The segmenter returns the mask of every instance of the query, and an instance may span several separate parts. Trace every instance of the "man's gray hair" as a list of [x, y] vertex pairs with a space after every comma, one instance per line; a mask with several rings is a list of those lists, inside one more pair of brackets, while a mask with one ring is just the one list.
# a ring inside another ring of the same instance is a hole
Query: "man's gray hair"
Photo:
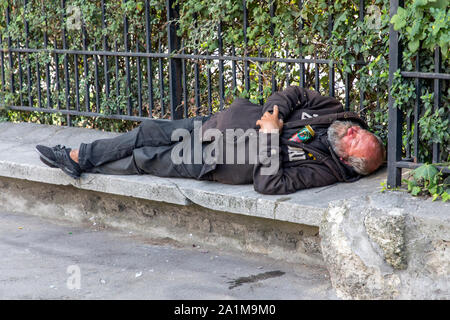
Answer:
[[[371, 173], [370, 166], [370, 160], [360, 157], [347, 156], [340, 143], [342, 138], [346, 135], [347, 129], [353, 126], [361, 127], [359, 124], [351, 121], [339, 121], [337, 120], [332, 123], [328, 129], [328, 139], [335, 153], [340, 157], [345, 158], [346, 162], [358, 173], [362, 175], [367, 175]], [[383, 143], [380, 137], [372, 133], [373, 136], [377, 139], [380, 151], [382, 155], [383, 161], [385, 157], [385, 151]]]

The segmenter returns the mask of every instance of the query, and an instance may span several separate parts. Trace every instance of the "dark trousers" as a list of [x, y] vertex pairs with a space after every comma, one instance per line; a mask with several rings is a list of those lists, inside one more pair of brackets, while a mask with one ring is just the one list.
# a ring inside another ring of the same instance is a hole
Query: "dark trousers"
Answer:
[[171, 140], [172, 132], [177, 129], [185, 129], [192, 133], [194, 126], [194, 121], [205, 121], [210, 117], [198, 117], [178, 120], [168, 120], [150, 119], [143, 122], [138, 127], [133, 130], [111, 139], [100, 139], [88, 144], [81, 143], [79, 150], [79, 163], [82, 170], [86, 172], [123, 175], [136, 174], [150, 174], [163, 177], [180, 177], [199, 178], [202, 170], [203, 164], [173, 164], [171, 157], [171, 153], [173, 148], [176, 144], [181, 142]]

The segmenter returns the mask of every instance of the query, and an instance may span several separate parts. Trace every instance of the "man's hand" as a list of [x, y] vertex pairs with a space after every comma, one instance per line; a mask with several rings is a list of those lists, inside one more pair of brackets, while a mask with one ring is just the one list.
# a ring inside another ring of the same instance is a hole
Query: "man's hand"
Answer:
[[276, 104], [273, 109], [273, 113], [267, 112], [264, 113], [260, 120], [256, 121], [256, 125], [261, 127], [260, 132], [269, 133], [275, 130], [279, 132], [280, 132], [283, 126], [283, 120], [282, 120], [278, 118], [279, 112], [278, 106]]

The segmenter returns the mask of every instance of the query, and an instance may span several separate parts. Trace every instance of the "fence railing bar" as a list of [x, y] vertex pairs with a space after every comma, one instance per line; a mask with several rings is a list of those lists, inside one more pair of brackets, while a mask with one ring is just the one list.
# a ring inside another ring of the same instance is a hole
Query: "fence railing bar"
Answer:
[[76, 106], [76, 110], [79, 111], [80, 111], [80, 103], [79, 84], [79, 75], [78, 60], [78, 56], [76, 53], [74, 56], [74, 70], [75, 84], [76, 100], [75, 98]]
[[[27, 70], [27, 83], [28, 89], [27, 87], [28, 95], [28, 103], [30, 107], [33, 105], [32, 86], [32, 74], [31, 67], [30, 54], [26, 52]], [[24, 19], [23, 24], [24, 22], [25, 36], [25, 47], [29, 49], [29, 24], [27, 20], [28, 19], [25, 19], [27, 7], [28, 7], [28, 0], [24, 0]], [[59, 75], [57, 71], [56, 78], [59, 83], [59, 76]], [[2, 69], [3, 67], [3, 52], [1, 53], [2, 61]], [[58, 98], [58, 109], [60, 106], [60, 102]], [[2, 74], [2, 79], [4, 82], [4, 74]], [[57, 59], [57, 55], [55, 53], [55, 59]], [[1, 43], [1, 36], [0, 38], [0, 45]], [[58, 86], [60, 84], [58, 83], [57, 83]], [[4, 72], [4, 70], [1, 71]], [[56, 42], [56, 37], [55, 40]]]
[[345, 71], [344, 75], [345, 89], [345, 101], [344, 105], [345, 111], [349, 111], [350, 109], [350, 84], [349, 73]]
[[[45, 68], [46, 82], [47, 107], [52, 109], [51, 87], [50, 72], [50, 65], [47, 61]], [[44, 41], [44, 48], [47, 49], [48, 47], [48, 43], [47, 20], [45, 17], [45, 22]]]
[[[121, 95], [120, 92], [120, 84], [119, 61], [119, 55], [115, 56], [115, 82], [116, 90], [116, 99], [118, 100]], [[122, 115], [122, 111], [120, 106], [119, 104], [116, 111], [118, 115]], [[115, 40], [114, 42], [114, 46], [117, 53], [118, 50], [118, 47], [117, 40]]]
[[[15, 93], [14, 73], [15, 72], [10, 72], [10, 89], [11, 93]], [[6, 8], [6, 26], [8, 29], [10, 22], [10, 8], [8, 3], [8, 5]], [[14, 70], [13, 65], [14, 67], [12, 52], [9, 52], [8, 57], [10, 67], [11, 71]], [[7, 40], [8, 50], [11, 50], [12, 44], [11, 36], [9, 34]]]
[[[23, 96], [22, 92], [23, 88], [23, 73], [21, 61], [21, 56], [19, 53], [17, 56], [19, 71], [19, 99], [22, 106], [23, 104]], [[19, 41], [17, 41], [19, 47]]]
[[[138, 96], [138, 111], [139, 117], [143, 117], [142, 98], [142, 82], [141, 63], [141, 59], [142, 58], [138, 57], [136, 62], [137, 76], [137, 82], [138, 88], [137, 92]], [[136, 52], [139, 52], [139, 41], [137, 35], [136, 38]]]
[[[87, 112], [91, 111], [90, 102], [90, 95], [89, 74], [89, 70], [88, 55], [84, 55], [83, 58], [84, 77], [85, 79], [85, 108]], [[87, 51], [88, 50], [87, 37], [88, 39], [87, 35], [84, 19], [82, 19], [82, 26], [81, 24], [82, 31], [82, 35], [83, 49]]]
[[[290, 68], [289, 63], [286, 63], [285, 69], [286, 75], [286, 87], [288, 87], [289, 86], [291, 81], [290, 78]], [[285, 51], [286, 57], [287, 59], [289, 56], [289, 48], [287, 47]]]
[[[181, 119], [183, 116], [183, 110], [179, 108], [181, 107], [182, 83], [182, 73], [181, 60], [172, 56], [169, 57], [169, 85], [170, 105], [171, 119]], [[168, 23], [167, 25], [168, 41], [168, 53], [171, 54], [180, 50], [180, 40], [177, 34], [177, 24], [173, 21], [179, 17], [178, 6], [174, 0], [166, 0], [167, 19]]]
[[431, 79], [450, 80], [450, 74], [439, 73], [425, 72], [401, 72], [401, 75], [406, 78], [414, 78]]
[[[154, 102], [153, 87], [153, 69], [151, 57], [147, 57], [147, 79], [148, 91], [149, 117], [153, 117]], [[146, 0], [145, 5], [146, 32], [146, 53], [150, 53], [152, 45], [151, 37], [152, 27], [150, 20], [150, 7], [149, 2], [150, 1]]]
[[[260, 68], [258, 79], [258, 91], [261, 97], [259, 100], [259, 104], [262, 105], [263, 105], [264, 102], [262, 97], [263, 95], [263, 89], [264, 91], [263, 84], [263, 74], [261, 68], [261, 62], [258, 62], [258, 64]], [[261, 53], [261, 48], [258, 48], [258, 54], [260, 57]]]
[[[187, 79], [186, 64], [186, 60], [182, 58], [182, 77], [183, 97], [183, 114], [186, 119], [188, 116], [188, 84]], [[184, 41], [182, 41], [182, 53], [184, 53], [185, 52]]]
[[[244, 57], [247, 57], [248, 53], [248, 41], [247, 34], [248, 22], [248, 18], [247, 1], [243, 0], [243, 24], [244, 46]], [[245, 89], [248, 95], [250, 91], [250, 82], [249, 65], [248, 60], [244, 60], [244, 77]]]
[[[68, 53], [66, 52], [61, 52], [64, 53], [64, 70], [65, 92], [65, 99], [66, 109], [70, 111], [70, 89], [69, 74], [68, 57]], [[61, 0], [62, 14], [61, 19], [61, 23], [63, 34], [63, 51], [67, 50], [67, 37], [65, 25], [64, 21], [65, 17], [65, 0]], [[71, 127], [71, 118], [69, 113], [67, 113], [67, 125]]]
[[[194, 63], [194, 72], [195, 90], [194, 88], [195, 94], [195, 103], [196, 109], [195, 114], [198, 116], [200, 112], [201, 107], [200, 92], [200, 83], [199, 76], [200, 78], [199, 71], [199, 61], [197, 58]], [[195, 39], [195, 43], [194, 56], [199, 54], [198, 53], [198, 49], [197, 49], [199, 44], [197, 39]], [[193, 17], [195, 22], [194, 23], [194, 28], [197, 29], [197, 12], [196, 14], [195, 12]]]
[[[59, 61], [59, 57], [57, 53], [54, 54], [55, 68], [56, 84], [57, 100], [57, 108], [58, 110], [61, 109], [60, 92], [61, 91], [60, 84], [60, 78]], [[57, 45], [57, 41], [55, 37], [54, 39], [54, 46], [56, 49]], [[30, 101], [30, 107], [32, 104], [30, 99]], [[30, 98], [31, 100], [31, 95]]]
[[[415, 100], [414, 111], [414, 134], [413, 132], [414, 153], [413, 158], [414, 156], [414, 162], [418, 162], [420, 161], [419, 156], [419, 134], [420, 128], [419, 128], [420, 106], [421, 86], [421, 82], [419, 78], [416, 78], [415, 81], [416, 96]], [[416, 59], [415, 67], [417, 72], [421, 71], [420, 70], [420, 63], [419, 54], [417, 54]], [[419, 48], [419, 53], [420, 51], [420, 46]]]
[[208, 114], [210, 115], [212, 112], [212, 92], [211, 73], [211, 68], [208, 62], [207, 73], [207, 81], [208, 99], [207, 103], [208, 109]]
[[[110, 95], [110, 90], [109, 71], [108, 60], [108, 56], [103, 56], [104, 71], [105, 91], [106, 98], [108, 99]], [[106, 10], [104, 0], [101, 0], [102, 14], [102, 27], [105, 31], [107, 27], [106, 22]], [[108, 51], [108, 45], [107, 36], [105, 33], [103, 36], [103, 51]]]
[[[388, 102], [389, 107], [388, 136], [388, 145], [387, 149], [388, 161], [388, 174], [387, 183], [388, 187], [398, 187], [401, 183], [401, 169], [398, 168], [397, 163], [401, 159], [402, 153], [402, 114], [400, 110], [394, 106], [395, 99], [393, 96], [391, 91], [389, 89]], [[402, 49], [398, 41], [399, 35], [398, 31], [395, 31], [391, 23], [389, 31], [389, 88], [392, 88], [394, 77], [394, 73], [401, 67]], [[403, 0], [390, 0], [390, 17], [396, 14], [399, 6], [403, 6]]]
[[[97, 55], [94, 55], [94, 72], [95, 88], [96, 108], [97, 112], [101, 111], [100, 110], [100, 93], [99, 76], [98, 57]], [[95, 51], [95, 49], [96, 45], [94, 44], [93, 46]]]
[[[365, 5], [365, 1], [364, 0], [360, 0], [359, 7], [359, 13], [358, 17], [360, 22], [364, 22]], [[364, 106], [364, 100], [365, 94], [363, 89], [360, 89], [359, 92], [360, 99], [359, 100], [359, 112], [361, 113], [365, 109]], [[363, 76], [360, 72], [360, 82]], [[359, 59], [361, 56], [361, 54], [359, 54], [358, 57]], [[360, 114], [360, 116], [363, 116], [363, 114]]]
[[[316, 91], [320, 93], [320, 84], [319, 71], [319, 67], [317, 63], [314, 64], [315, 76], [315, 82], [314, 87]], [[317, 56], [317, 51], [315, 50], [314, 54], [316, 58]]]
[[36, 57], [36, 74], [37, 78], [36, 85], [37, 83], [37, 88], [38, 104], [41, 109], [42, 106], [42, 100], [41, 85], [41, 81], [40, 64], [39, 59], [40, 58]]
[[[126, 78], [127, 84], [125, 88], [125, 94], [127, 97], [127, 114], [130, 115], [132, 114], [132, 110], [131, 85], [130, 62], [130, 57], [129, 56], [125, 56], [125, 66]], [[123, 21], [123, 28], [124, 44], [124, 48], [125, 52], [129, 52], [129, 23], [128, 18], [126, 14], [124, 14]], [[123, 0], [123, 3], [125, 3], [129, 0]]]
[[[0, 53], [1, 72], [1, 77], [2, 91], [5, 92], [5, 87], [6, 83], [5, 76], [5, 60], [4, 53], [2, 50]], [[0, 34], [0, 46], [4, 45], [3, 44], [3, 34]], [[29, 62], [28, 65], [30, 65]]]
[[[441, 98], [441, 84], [440, 79], [434, 79], [433, 83], [434, 95], [433, 111], [436, 112], [439, 108], [439, 106]], [[434, 51], [434, 69], [435, 73], [440, 73], [441, 65], [442, 61], [441, 56], [440, 47], [436, 46], [435, 50]], [[435, 164], [436, 163], [440, 161], [440, 145], [437, 143], [433, 143], [432, 150], [432, 160]]]
[[[233, 92], [235, 92], [237, 87], [237, 77], [236, 72], [237, 74], [236, 65], [236, 60], [231, 60], [232, 62], [232, 84]], [[235, 57], [236, 51], [235, 53], [235, 48], [234, 44], [232, 44], [231, 51], [232, 57]]]
[[[222, 59], [219, 59], [219, 110], [223, 110], [224, 104], [225, 85], [224, 82], [224, 63]], [[223, 56], [223, 49], [222, 28], [222, 22], [221, 20], [218, 24], [218, 46], [219, 56]]]
[[97, 117], [109, 119], [120, 120], [140, 121], [144, 121], [148, 119], [147, 117], [130, 116], [126, 115], [110, 114], [106, 114], [94, 112], [88, 112], [73, 110], [68, 110], [62, 109], [62, 110], [43, 108], [32, 107], [22, 106], [8, 106], [8, 110], [25, 111], [37, 112], [52, 113], [56, 113], [66, 115], [82, 116], [91, 117]]
[[[273, 21], [272, 21], [275, 16], [276, 8], [276, 6], [275, 1], [272, 1], [270, 5], [269, 12], [271, 20], [269, 31], [273, 39], [274, 37], [274, 29], [275, 27]], [[276, 92], [277, 90], [277, 84], [274, 70], [272, 70], [271, 82], [272, 86], [272, 93]], [[270, 57], [271, 61], [275, 61], [275, 59], [273, 54], [271, 51], [271, 55]]]
[[[416, 163], [407, 161], [398, 161], [393, 164], [397, 167], [400, 168], [402, 168], [415, 169], [424, 164], [420, 163]], [[450, 173], [450, 169], [448, 166], [436, 164], [435, 166], [438, 170], [443, 172], [446, 173]]]
[[[335, 95], [335, 70], [334, 65], [332, 62], [330, 66], [329, 64], [329, 77], [328, 81], [329, 87], [329, 96], [334, 97]], [[329, 14], [328, 19], [328, 36], [330, 40], [331, 38], [334, 25], [334, 19], [332, 14]], [[330, 11], [333, 5], [332, 1], [328, 0]]]
[[[300, 63], [299, 79], [299, 83], [300, 87], [304, 87], [305, 85], [305, 68], [304, 63]], [[299, 38], [298, 47], [299, 45], [300, 56], [299, 54], [300, 59], [303, 59], [302, 50], [302, 45], [303, 47], [302, 41], [303, 40]], [[299, 30], [302, 31], [303, 29], [303, 20], [300, 16], [299, 23]], [[302, 11], [303, 7], [303, 2], [302, 0], [298, 0], [298, 4], [300, 12]]]
[[[164, 117], [165, 113], [164, 98], [164, 82], [163, 63], [162, 58], [159, 58], [159, 75], [160, 95], [160, 101], [161, 107], [160, 105], [161, 113], [161, 117]], [[162, 50], [162, 45], [160, 37], [158, 40], [158, 51], [161, 52]]]
[[[340, 62], [330, 59], [309, 59], [291, 58], [287, 59], [285, 58], [269, 57], [247, 56], [224, 56], [214, 55], [186, 54], [172, 54], [160, 52], [156, 53], [134, 52], [112, 51], [93, 51], [75, 50], [53, 49], [50, 50], [40, 49], [13, 48], [7, 49], [2, 48], [0, 51], [6, 52], [37, 52], [46, 51], [52, 53], [56, 52], [60, 54], [71, 54], [109, 56], [132, 57], [166, 58], [187, 59], [212, 60], [237, 61], [247, 61], [253, 63], [259, 61], [263, 62], [284, 63], [301, 63], [324, 64], [337, 64]], [[365, 61], [357, 60], [352, 64], [358, 66], [367, 64]]]

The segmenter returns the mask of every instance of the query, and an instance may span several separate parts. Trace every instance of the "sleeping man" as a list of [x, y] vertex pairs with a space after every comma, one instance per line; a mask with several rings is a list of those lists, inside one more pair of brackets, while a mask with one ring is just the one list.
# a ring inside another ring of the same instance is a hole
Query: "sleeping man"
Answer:
[[291, 85], [286, 90], [272, 94], [263, 106], [253, 104], [249, 100], [238, 98], [226, 109], [212, 115], [178, 120], [149, 119], [144, 121], [135, 129], [111, 139], [102, 139], [89, 143], [82, 143], [77, 150], [58, 145], [50, 148], [39, 144], [36, 148], [42, 161], [52, 167], [58, 167], [76, 180], [83, 172], [109, 174], [149, 174], [164, 177], [181, 177], [215, 181], [228, 184], [253, 184], [255, 190], [264, 194], [287, 194], [303, 189], [328, 185], [338, 182], [352, 182], [375, 171], [384, 162], [385, 150], [380, 139], [368, 131], [366, 123], [353, 112], [345, 112], [340, 102], [334, 98], [322, 96], [318, 92]]

